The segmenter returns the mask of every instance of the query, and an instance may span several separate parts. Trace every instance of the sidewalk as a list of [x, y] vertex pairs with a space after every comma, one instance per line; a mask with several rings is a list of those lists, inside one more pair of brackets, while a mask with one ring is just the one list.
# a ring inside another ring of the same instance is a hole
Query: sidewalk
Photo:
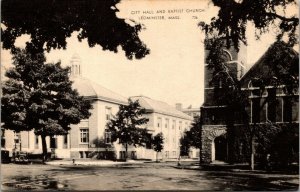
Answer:
[[46, 162], [45, 164], [50, 165], [87, 165], [104, 166], [122, 165], [131, 164], [141, 164], [145, 162], [143, 161], [141, 161], [129, 160], [125, 162], [112, 161], [108, 160], [102, 160], [84, 159], [75, 159], [75, 160], [74, 164], [72, 160], [54, 160]]
[[187, 165], [189, 164], [183, 164], [174, 166], [174, 168], [181, 169], [197, 170], [206, 171], [222, 171], [235, 173], [239, 173], [258, 174], [274, 174], [283, 175], [287, 174], [288, 175], [299, 175], [299, 173], [297, 170], [299, 170], [299, 168], [295, 171], [296, 170], [271, 170], [273, 171], [261, 169], [250, 170], [248, 164], [234, 164], [220, 163], [219, 162], [215, 163], [202, 165], [198, 164], [193, 164]]

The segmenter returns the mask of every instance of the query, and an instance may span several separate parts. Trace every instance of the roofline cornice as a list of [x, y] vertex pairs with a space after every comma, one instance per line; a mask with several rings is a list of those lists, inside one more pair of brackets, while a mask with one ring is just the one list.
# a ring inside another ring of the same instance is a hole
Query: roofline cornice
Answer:
[[191, 120], [192, 122], [193, 118], [192, 117], [188, 117], [187, 119], [187, 117], [183, 117], [178, 115], [172, 114], [167, 113], [154, 110], [150, 109], [152, 110], [147, 110], [146, 108], [146, 112], [151, 113], [155, 113], [159, 114], [173, 117], [178, 118], [184, 119], [187, 120]]

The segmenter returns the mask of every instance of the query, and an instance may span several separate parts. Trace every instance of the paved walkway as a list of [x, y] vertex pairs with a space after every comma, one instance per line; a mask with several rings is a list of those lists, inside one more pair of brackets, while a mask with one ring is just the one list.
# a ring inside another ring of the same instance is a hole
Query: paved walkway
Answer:
[[[122, 161], [101, 160], [95, 159], [75, 159], [75, 160], [74, 164], [72, 159], [63, 159], [61, 160], [52, 160], [45, 163], [45, 164], [52, 165], [86, 165], [105, 166], [119, 165], [134, 164], [141, 164], [147, 162], [147, 163], [156, 162], [154, 161], [149, 161], [151, 160], [146, 161], [140, 160], [127, 160], [126, 162]], [[190, 159], [182, 159], [180, 160], [182, 163], [189, 162], [197, 162], [200, 160]], [[164, 162], [178, 162], [178, 160], [176, 159], [170, 159], [163, 161]]]
[[125, 162], [121, 162], [106, 160], [102, 160], [84, 159], [75, 159], [74, 163], [73, 160], [54, 160], [46, 162], [46, 164], [51, 165], [88, 165], [105, 166], [119, 165], [130, 164], [140, 164], [145, 162], [143, 161], [139, 161], [129, 160]]

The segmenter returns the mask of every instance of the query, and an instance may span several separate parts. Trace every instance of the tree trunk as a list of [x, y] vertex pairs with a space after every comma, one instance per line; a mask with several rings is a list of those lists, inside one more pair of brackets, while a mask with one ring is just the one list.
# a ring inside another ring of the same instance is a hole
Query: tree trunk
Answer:
[[125, 161], [127, 161], [128, 157], [128, 144], [126, 142], [125, 147]]
[[159, 152], [157, 150], [156, 157], [156, 162], [158, 162], [158, 154]]
[[254, 158], [255, 154], [254, 143], [254, 139], [252, 136], [251, 140], [250, 151], [251, 156], [250, 161], [250, 166], [251, 170], [254, 170], [254, 166], [255, 162]]
[[42, 161], [43, 159], [43, 164], [47, 159], [47, 151], [46, 136], [45, 135], [41, 135], [42, 143], [42, 152], [43, 150], [42, 159], [43, 157]]

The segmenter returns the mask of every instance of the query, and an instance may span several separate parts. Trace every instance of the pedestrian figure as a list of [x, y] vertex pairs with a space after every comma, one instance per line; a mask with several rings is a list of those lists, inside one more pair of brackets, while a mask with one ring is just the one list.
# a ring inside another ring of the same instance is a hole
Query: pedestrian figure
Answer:
[[178, 166], [181, 166], [181, 161], [180, 163], [181, 157], [182, 156], [179, 156], [178, 161]]

